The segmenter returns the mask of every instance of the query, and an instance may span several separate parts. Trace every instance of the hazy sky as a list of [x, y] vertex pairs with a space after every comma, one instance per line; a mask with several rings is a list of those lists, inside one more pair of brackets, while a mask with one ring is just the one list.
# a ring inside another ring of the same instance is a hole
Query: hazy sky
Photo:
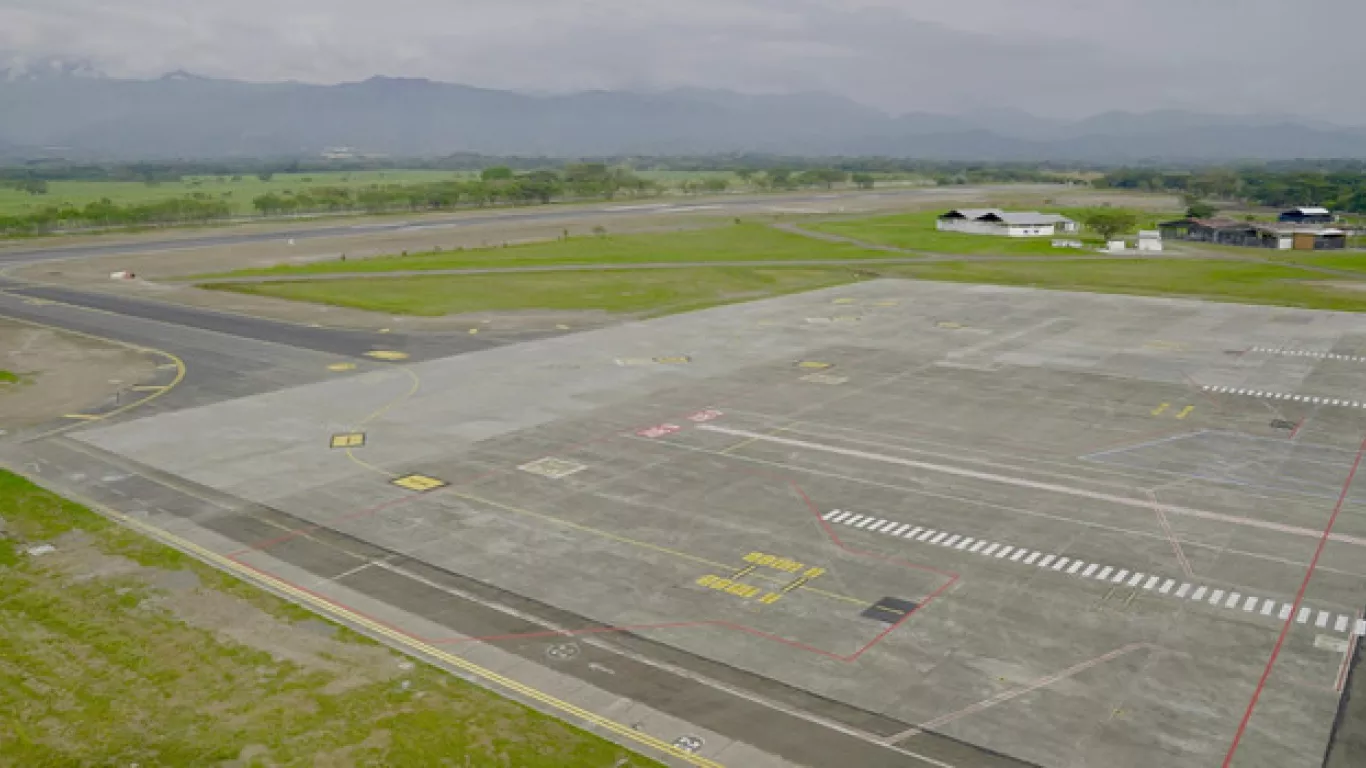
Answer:
[[88, 57], [112, 75], [149, 76], [180, 68], [206, 75], [256, 80], [344, 81], [382, 75], [423, 77], [482, 86], [537, 91], [698, 86], [754, 91], [826, 90], [893, 112], [1015, 107], [1049, 115], [1076, 116], [1112, 109], [1146, 110], [1171, 107], [1224, 112], [1279, 112], [1356, 123], [1366, 122], [1361, 73], [1366, 70], [1366, 51], [1352, 31], [1366, 28], [1366, 0], [712, 0], [36, 0], [0, 0], [0, 51], [10, 55]]

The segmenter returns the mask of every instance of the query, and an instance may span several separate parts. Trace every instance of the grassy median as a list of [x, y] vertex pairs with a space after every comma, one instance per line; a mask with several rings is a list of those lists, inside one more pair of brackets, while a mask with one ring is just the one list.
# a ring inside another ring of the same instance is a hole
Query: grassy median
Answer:
[[1244, 263], [1214, 260], [1057, 260], [1039, 261], [941, 262], [878, 269], [884, 275], [953, 282], [982, 283], [1092, 292], [1157, 296], [1173, 296], [1243, 303], [1358, 312], [1366, 311], [1366, 280], [1360, 283], [1361, 289], [1320, 283], [1324, 276], [1306, 272], [1291, 265]]
[[246, 277], [429, 270], [554, 266], [559, 265], [619, 265], [649, 263], [700, 263], [737, 261], [839, 260], [887, 258], [894, 255], [845, 244], [834, 244], [780, 231], [762, 224], [740, 223], [702, 229], [657, 233], [594, 236], [582, 235], [553, 241], [477, 249], [432, 251], [410, 254], [242, 270], [200, 277]]
[[[622, 748], [403, 656], [118, 526], [15, 475], [0, 471], [0, 707], [0, 764], [20, 766], [190, 765], [353, 766], [435, 765], [543, 768], [657, 765]], [[27, 552], [38, 543], [53, 543], [57, 550], [35, 557]]]
[[620, 270], [469, 275], [443, 275], [345, 280], [212, 284], [208, 288], [396, 314], [435, 316], [473, 312], [531, 310], [588, 310], [656, 316], [828, 287], [858, 280], [857, 274], [849, 269], [819, 268], [714, 268]]

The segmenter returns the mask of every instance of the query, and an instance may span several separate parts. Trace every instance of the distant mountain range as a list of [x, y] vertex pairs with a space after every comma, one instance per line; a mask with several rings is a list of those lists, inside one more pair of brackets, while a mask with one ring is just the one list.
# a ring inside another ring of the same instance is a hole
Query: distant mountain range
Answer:
[[457, 152], [562, 156], [681, 154], [756, 152], [809, 155], [886, 155], [938, 160], [1124, 162], [1151, 160], [1221, 161], [1225, 160], [1366, 157], [1366, 130], [1272, 115], [1234, 117], [1175, 111], [1100, 114], [1080, 121], [1051, 120], [1007, 109], [948, 115], [914, 113], [894, 116], [830, 94], [746, 95], [720, 90], [680, 89], [657, 92], [592, 91], [567, 95], [531, 95], [414, 79], [380, 77], [344, 84], [254, 83], [206, 78], [179, 71], [154, 80], [114, 79], [79, 64], [24, 70], [0, 69], [0, 157], [57, 156], [97, 159], [162, 159], [314, 155], [330, 147], [350, 147], [361, 153], [401, 156], [433, 156]]

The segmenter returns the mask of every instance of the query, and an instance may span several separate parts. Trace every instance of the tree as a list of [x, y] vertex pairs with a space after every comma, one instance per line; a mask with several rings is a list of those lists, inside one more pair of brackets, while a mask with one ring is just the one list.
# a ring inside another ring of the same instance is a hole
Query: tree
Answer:
[[766, 172], [767, 186], [773, 189], [788, 189], [792, 184], [792, 170], [784, 168], [775, 168]]
[[1117, 234], [1130, 231], [1136, 227], [1138, 222], [1137, 216], [1133, 213], [1123, 209], [1101, 208], [1087, 211], [1080, 217], [1083, 224], [1088, 228], [1094, 231], [1107, 241]]
[[704, 190], [708, 192], [716, 193], [723, 192], [729, 187], [729, 180], [721, 176], [706, 177], [701, 183]]
[[513, 171], [510, 167], [504, 166], [495, 166], [483, 169], [480, 178], [484, 181], [506, 181], [511, 180], [515, 177]]
[[21, 182], [17, 185], [20, 190], [26, 192], [31, 195], [36, 195], [47, 194], [49, 190], [47, 181], [42, 179], [28, 179]]
[[257, 174], [257, 178], [262, 182], [270, 182], [273, 177], [273, 172], [269, 171], [263, 171]]
[[1217, 208], [1210, 203], [1197, 199], [1190, 199], [1187, 206], [1186, 215], [1192, 218], [1209, 218], [1213, 216], [1217, 213]]
[[852, 176], [852, 181], [859, 189], [873, 189], [875, 182], [874, 177], [868, 173], [854, 173]]

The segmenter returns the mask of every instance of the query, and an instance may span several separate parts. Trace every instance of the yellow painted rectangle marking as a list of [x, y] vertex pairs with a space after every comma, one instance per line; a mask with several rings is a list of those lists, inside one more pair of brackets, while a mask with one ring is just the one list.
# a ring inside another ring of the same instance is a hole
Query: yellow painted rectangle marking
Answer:
[[691, 356], [677, 355], [675, 356], [666, 356], [653, 358], [655, 363], [664, 364], [685, 364], [691, 362]]
[[782, 594], [769, 592], [757, 601], [766, 605], [773, 604], [782, 598]]
[[833, 304], [844, 305], [855, 304], [857, 300], [850, 298], [837, 298], [832, 301]]
[[833, 367], [833, 364], [819, 361], [802, 361], [797, 363], [797, 367], [810, 370], [823, 370]]
[[65, 414], [64, 418], [80, 420], [96, 420], [101, 418], [101, 416], [88, 414]]
[[1188, 405], [1181, 411], [1176, 415], [1176, 419], [1185, 419], [1196, 407], [1192, 405]]
[[335, 449], [342, 448], [350, 448], [363, 446], [365, 442], [365, 433], [344, 433], [332, 435], [330, 443], [330, 447]]
[[1165, 412], [1170, 406], [1170, 403], [1162, 403], [1156, 408], [1152, 410], [1151, 415], [1158, 416]]

